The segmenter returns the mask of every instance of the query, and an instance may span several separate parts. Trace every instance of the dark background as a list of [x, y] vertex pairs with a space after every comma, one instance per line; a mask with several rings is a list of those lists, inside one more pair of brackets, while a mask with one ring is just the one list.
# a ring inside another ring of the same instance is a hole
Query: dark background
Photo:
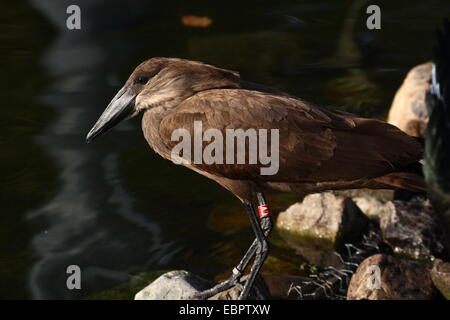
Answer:
[[[105, 290], [120, 284], [128, 284], [130, 298], [136, 292], [129, 283], [139, 275], [175, 269], [187, 269], [207, 278], [225, 277], [251, 240], [252, 234], [237, 199], [207, 179], [158, 157], [146, 144], [136, 119], [122, 124], [95, 144], [86, 146], [84, 137], [103, 109], [137, 64], [152, 56], [166, 56], [192, 59], [240, 71], [243, 78], [275, 87], [319, 104], [371, 117], [385, 118], [395, 92], [407, 71], [415, 65], [430, 60], [435, 29], [450, 12], [449, 0], [411, 1], [377, 1], [382, 11], [382, 29], [371, 31], [365, 27], [367, 1], [209, 1], [3, 0], [0, 6], [0, 169], [0, 299], [24, 298], [57, 299], [85, 298], [102, 291], [103, 298], [121, 298]], [[281, 273], [289, 271], [291, 256], [274, 235], [272, 252], [264, 272]], [[82, 272], [82, 290], [69, 291], [66, 287], [66, 267], [72, 264], [80, 265]], [[81, 6], [81, 30], [68, 30], [66, 9], [71, 3]], [[209, 16], [213, 22], [208, 28], [196, 28], [182, 25], [184, 15]], [[274, 211], [285, 209], [295, 198], [287, 195], [271, 195]]]

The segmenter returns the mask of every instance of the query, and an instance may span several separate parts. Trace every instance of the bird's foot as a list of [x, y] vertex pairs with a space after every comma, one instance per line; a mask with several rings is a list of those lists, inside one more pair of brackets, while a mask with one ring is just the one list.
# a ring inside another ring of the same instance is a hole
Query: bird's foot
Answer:
[[238, 281], [240, 274], [235, 273], [226, 280], [219, 283], [213, 287], [209, 289], [196, 293], [195, 294], [188, 297], [185, 299], [192, 300], [205, 300], [214, 296], [219, 293], [229, 289], [234, 286], [237, 286], [239, 290], [238, 291], [242, 291], [243, 285], [238, 282]]

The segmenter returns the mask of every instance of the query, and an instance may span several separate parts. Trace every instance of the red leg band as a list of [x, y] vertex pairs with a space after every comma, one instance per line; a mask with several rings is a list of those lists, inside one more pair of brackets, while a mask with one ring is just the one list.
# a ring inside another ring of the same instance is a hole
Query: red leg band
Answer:
[[270, 211], [268, 205], [261, 205], [257, 207], [259, 208], [258, 209], [259, 217], [262, 218], [266, 217], [270, 215]]

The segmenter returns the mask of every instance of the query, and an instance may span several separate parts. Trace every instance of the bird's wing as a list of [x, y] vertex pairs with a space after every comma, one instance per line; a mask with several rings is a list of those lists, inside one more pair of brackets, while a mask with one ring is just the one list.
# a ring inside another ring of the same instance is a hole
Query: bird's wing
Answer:
[[[244, 179], [266, 181], [287, 181], [294, 182], [348, 180], [364, 177], [376, 177], [392, 171], [400, 164], [413, 162], [411, 152], [421, 154], [415, 141], [395, 127], [380, 121], [360, 118], [350, 115], [326, 110], [293, 97], [240, 89], [222, 89], [205, 91], [191, 97], [180, 104], [172, 114], [164, 118], [160, 124], [160, 136], [170, 151], [180, 142], [171, 140], [174, 130], [182, 128], [188, 130], [194, 138], [194, 121], [201, 121], [203, 133], [208, 129], [218, 129], [224, 138], [223, 158], [226, 162], [226, 149], [225, 145], [226, 129], [256, 129], [257, 134], [259, 129], [268, 129], [268, 151], [273, 143], [274, 134], [270, 130], [277, 129], [279, 133], [279, 171], [273, 175], [261, 175], [261, 168], [270, 166], [259, 163], [249, 165], [246, 157], [246, 164], [195, 163], [192, 155], [192, 163], [187, 166], [216, 175], [234, 179]], [[211, 142], [203, 142], [203, 150]], [[247, 154], [250, 149], [246, 146]]]

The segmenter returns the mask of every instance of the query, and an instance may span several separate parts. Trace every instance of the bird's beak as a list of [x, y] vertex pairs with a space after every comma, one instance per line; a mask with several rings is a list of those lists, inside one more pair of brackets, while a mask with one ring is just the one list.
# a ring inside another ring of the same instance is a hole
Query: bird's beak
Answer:
[[119, 91], [109, 104], [95, 124], [88, 134], [86, 138], [86, 142], [89, 143], [96, 138], [100, 136], [106, 132], [121, 121], [129, 116], [134, 113], [136, 95], [132, 92], [130, 88], [124, 88]]

